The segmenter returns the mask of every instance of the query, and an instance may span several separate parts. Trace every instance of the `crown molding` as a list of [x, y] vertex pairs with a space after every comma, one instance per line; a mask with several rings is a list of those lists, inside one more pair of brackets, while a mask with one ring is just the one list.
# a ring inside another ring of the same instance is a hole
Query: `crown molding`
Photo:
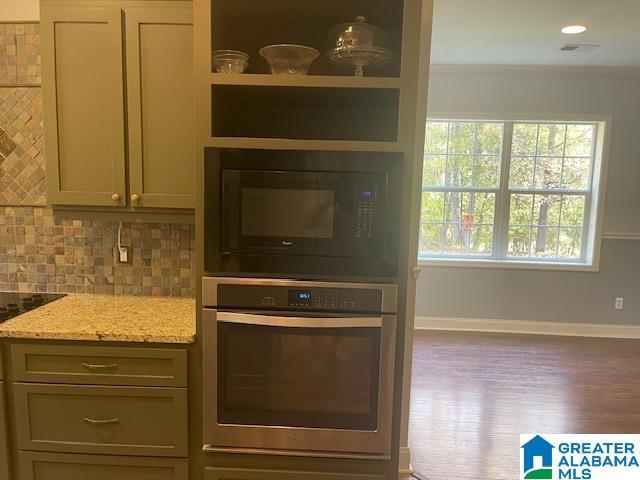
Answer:
[[536, 65], [529, 66], [523, 65], [454, 65], [432, 64], [430, 68], [430, 73], [435, 74], [456, 74], [497, 75], [551, 75], [560, 76], [625, 77], [640, 77], [640, 67], [606, 67], [572, 66]]

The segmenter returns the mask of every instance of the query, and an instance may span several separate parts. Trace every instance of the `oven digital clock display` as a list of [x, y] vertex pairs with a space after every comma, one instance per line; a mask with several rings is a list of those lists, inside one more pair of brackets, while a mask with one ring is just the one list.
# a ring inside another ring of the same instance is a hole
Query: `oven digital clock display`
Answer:
[[288, 290], [288, 302], [290, 306], [310, 306], [313, 298], [311, 290], [304, 290], [297, 289], [293, 290]]

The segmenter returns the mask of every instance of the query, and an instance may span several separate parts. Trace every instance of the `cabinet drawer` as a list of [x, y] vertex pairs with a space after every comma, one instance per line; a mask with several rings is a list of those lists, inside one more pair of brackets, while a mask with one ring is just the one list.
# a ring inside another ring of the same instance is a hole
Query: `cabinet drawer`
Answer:
[[186, 480], [188, 476], [188, 460], [130, 457], [59, 454], [32, 452], [20, 452], [20, 476], [21, 480], [123, 480]]
[[205, 467], [205, 480], [384, 480], [387, 478], [383, 475], [367, 474], [356, 474], [317, 472], [289, 471], [281, 470], [237, 469]]
[[11, 348], [12, 367], [15, 381], [45, 383], [151, 386], [185, 387], [187, 383], [187, 354], [186, 350], [82, 346], [13, 344]]
[[187, 389], [159, 388], [79, 386], [28, 384], [17, 383], [13, 385], [19, 449], [59, 452], [187, 457]]

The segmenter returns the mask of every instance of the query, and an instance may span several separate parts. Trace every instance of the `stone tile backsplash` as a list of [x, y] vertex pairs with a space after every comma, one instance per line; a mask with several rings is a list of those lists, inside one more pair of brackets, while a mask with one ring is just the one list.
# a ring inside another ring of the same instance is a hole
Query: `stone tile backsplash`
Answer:
[[131, 246], [132, 264], [118, 264], [116, 253], [118, 222], [107, 222], [70, 220], [56, 221], [50, 208], [42, 207], [0, 207], [0, 291], [91, 293], [125, 295], [176, 296], [192, 296], [195, 289], [193, 273], [194, 253], [194, 229], [193, 225], [123, 223], [122, 245]]
[[8, 155], [4, 155], [0, 148], [0, 205], [46, 205], [45, 186], [45, 175], [43, 149], [42, 97], [40, 87], [0, 87], [0, 129], [4, 132], [0, 138], [12, 143], [14, 147]]
[[0, 23], [0, 140], [12, 150], [6, 155], [0, 154], [0, 291], [96, 293], [122, 295], [193, 296], [195, 292], [194, 267], [195, 238], [193, 225], [123, 223], [122, 244], [131, 247], [132, 264], [118, 264], [116, 252], [118, 222], [55, 220], [51, 208], [46, 207], [46, 202], [41, 90], [40, 85], [39, 24]]
[[41, 81], [40, 60], [39, 48], [40, 44], [40, 27], [38, 23], [0, 23], [0, 85], [39, 85]]

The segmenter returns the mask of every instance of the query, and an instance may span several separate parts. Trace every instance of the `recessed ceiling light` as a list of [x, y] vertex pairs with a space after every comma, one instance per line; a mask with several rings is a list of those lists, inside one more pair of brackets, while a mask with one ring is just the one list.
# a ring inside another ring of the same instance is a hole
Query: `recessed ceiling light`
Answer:
[[587, 27], [582, 25], [569, 25], [569, 26], [562, 27], [561, 32], [565, 34], [577, 34], [585, 32], [587, 29]]

